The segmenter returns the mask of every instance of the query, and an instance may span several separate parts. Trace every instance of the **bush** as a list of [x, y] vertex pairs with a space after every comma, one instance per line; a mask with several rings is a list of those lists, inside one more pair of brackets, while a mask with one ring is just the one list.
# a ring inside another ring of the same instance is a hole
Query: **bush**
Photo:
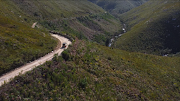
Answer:
[[52, 60], [56, 62], [58, 61], [58, 54], [55, 54]]
[[110, 57], [108, 57], [108, 60], [112, 60], [112, 58]]
[[66, 61], [68, 61], [70, 57], [69, 52], [68, 54], [68, 50], [67, 52], [66, 50], [62, 52], [62, 58]]
[[87, 84], [87, 82], [86, 78], [82, 79], [81, 79], [79, 83], [79, 87], [84, 88], [82, 89], [86, 88]]

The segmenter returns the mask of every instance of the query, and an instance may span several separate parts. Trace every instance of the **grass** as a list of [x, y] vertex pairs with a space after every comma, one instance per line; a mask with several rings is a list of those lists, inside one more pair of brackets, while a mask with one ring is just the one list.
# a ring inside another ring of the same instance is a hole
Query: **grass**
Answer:
[[[70, 35], [74, 37], [78, 37], [80, 39], [86, 39], [95, 41], [103, 45], [105, 44], [105, 40], [109, 38], [115, 34], [113, 33], [118, 33], [122, 26], [119, 20], [115, 18], [111, 15], [108, 13], [106, 13], [102, 12], [104, 13], [95, 14], [91, 14], [86, 16], [82, 16], [71, 19], [58, 20], [52, 21], [45, 21], [41, 22], [41, 26], [42, 25], [47, 28], [51, 30], [59, 31], [61, 33], [65, 33]], [[100, 37], [98, 41], [96, 36], [101, 36], [105, 38], [106, 39], [102, 39]]]
[[115, 16], [122, 14], [134, 8], [139, 6], [148, 1], [149, 0], [135, 0], [137, 1], [129, 0], [110, 0], [112, 1], [104, 0], [88, 0], [96, 4], [101, 7]]
[[[180, 49], [179, 44], [178, 46], [180, 36], [179, 29], [177, 26], [179, 25], [178, 23], [180, 14], [178, 13], [180, 9], [179, 8], [179, 1], [175, 1], [171, 2], [172, 1], [167, 1], [167, 2], [163, 0], [156, 1], [150, 0], [150, 1], [141, 6], [134, 9], [120, 16], [120, 18], [124, 20], [124, 24], [125, 22], [129, 31], [120, 38], [117, 41], [114, 46], [124, 50], [133, 51], [151, 54], [161, 55], [168, 54], [172, 54], [176, 53], [180, 51]], [[152, 11], [151, 7], [152, 8], [154, 9]], [[172, 19], [176, 18], [176, 20]]]
[[[82, 23], [78, 23], [77, 17], [88, 17], [91, 15], [96, 15], [104, 18], [100, 19], [105, 19], [104, 23], [105, 22], [109, 23], [109, 26], [119, 26], [109, 31], [112, 34], [117, 30], [121, 23], [118, 22], [114, 24], [117, 20], [109, 14], [103, 14], [104, 10], [90, 2], [81, 0], [77, 1], [70, 0], [64, 1], [65, 0], [59, 1], [55, 0], [51, 1], [32, 1], [10, 0], [1, 0], [0, 9], [0, 19], [1, 17], [0, 26], [0, 31], [1, 39], [0, 37], [1, 44], [0, 55], [1, 53], [0, 62], [0, 75], [11, 70], [36, 59], [44, 55], [50, 51], [56, 46], [56, 42], [52, 39], [51, 39], [49, 34], [47, 34], [46, 30], [54, 30], [64, 35], [68, 35], [74, 38], [84, 39], [86, 40], [90, 37], [86, 36], [92, 32], [96, 31], [95, 34], [103, 34], [106, 27], [101, 28], [100, 24], [98, 24], [103, 22], [98, 21], [94, 18], [90, 18], [90, 21], [86, 21], [87, 25], [83, 25]], [[34, 29], [29, 28], [34, 22], [38, 22], [37, 27]], [[94, 29], [96, 26], [100, 26], [101, 32]], [[80, 25], [80, 30], [73, 26], [77, 26]], [[100, 41], [100, 43], [104, 44], [104, 41]], [[75, 21], [75, 25], [71, 24]], [[92, 34], [92, 38], [94, 37]]]
[[[1, 3], [1, 7], [2, 15], [3, 15], [11, 19], [12, 18], [18, 22], [22, 22], [30, 26], [35, 22], [38, 22], [38, 26], [41, 28], [44, 27], [49, 30], [53, 30], [59, 32], [71, 35], [71, 36], [76, 37], [83, 39], [85, 39], [94, 40], [94, 36], [101, 34], [105, 36], [104, 37], [108, 38], [111, 37], [103, 33], [109, 33], [112, 35], [117, 32], [121, 29], [121, 24], [118, 20], [108, 13], [104, 13], [106, 12], [100, 7], [88, 1], [84, 1], [80, 0], [76, 1], [70, 0], [56, 1], [58, 0], [44, 1], [29, 1], [13, 0], [6, 0]], [[86, 19], [84, 22], [80, 21], [81, 22], [78, 21], [83, 19]], [[100, 43], [104, 44], [103, 40]], [[89, 20], [88, 20], [85, 18], [89, 18]]]
[[[29, 27], [33, 21], [38, 21], [43, 26], [50, 30], [57, 30], [64, 35], [67, 34], [71, 35], [75, 40], [72, 46], [63, 52], [61, 56], [55, 55], [52, 61], [48, 61], [44, 64], [25, 74], [16, 77], [10, 82], [0, 87], [0, 100], [78, 100], [100, 100], [104, 101], [109, 100], [172, 100], [176, 101], [180, 99], [180, 74], [180, 59], [178, 52], [176, 56], [166, 57], [141, 53], [127, 51], [106, 47], [96, 43], [97, 42], [91, 42], [87, 40], [78, 40], [88, 38], [87, 34], [95, 31], [101, 34], [91, 34], [96, 41], [100, 43], [106, 39], [109, 36], [113, 35], [113, 33], [120, 32], [119, 27], [121, 30], [121, 24], [113, 17], [103, 11], [99, 11], [94, 8], [98, 6], [89, 6], [87, 1], [78, 1], [78, 5], [76, 1], [43, 1], [28, 1], [22, 2], [16, 0], [14, 5], [11, 1], [3, 1], [1, 4], [1, 14], [0, 29], [0, 40], [2, 43], [0, 53], [3, 57], [0, 62], [3, 65], [1, 71], [6, 67], [13, 68], [26, 62], [26, 61], [33, 60], [47, 52], [52, 50], [56, 42], [50, 38], [50, 36], [40, 29], [32, 29]], [[145, 35], [147, 31], [146, 26], [141, 26], [147, 21], [140, 18], [146, 17], [141, 13], [138, 20], [132, 20], [133, 16], [129, 16], [131, 20], [123, 20], [133, 29], [121, 37], [127, 45], [121, 45], [127, 48], [131, 51], [134, 49], [139, 52], [137, 45], [143, 47], [144, 45], [138, 43], [142, 43], [145, 41], [149, 41], [145, 44], [152, 44], [150, 40], [146, 40], [150, 37], [154, 36], [158, 33], [158, 35], [163, 35], [161, 31], [164, 19], [169, 18], [169, 16], [161, 17], [163, 16], [156, 17], [152, 14], [153, 18], [153, 22], [147, 26], [151, 26], [155, 24], [158, 26], [156, 30], [152, 31], [154, 34]], [[16, 13], [11, 15], [11, 10], [13, 7], [17, 8]], [[173, 17], [179, 17], [174, 15], [174, 11], [168, 8], [169, 14], [173, 14]], [[23, 10], [19, 9], [25, 5], [27, 6]], [[141, 39], [142, 40], [133, 40], [133, 37]], [[56, 11], [59, 6], [61, 6], [61, 10]], [[155, 44], [162, 46], [162, 43]], [[12, 6], [7, 6], [9, 2]], [[14, 16], [14, 20], [9, 18]], [[159, 42], [158, 38], [157, 40], [152, 42]], [[25, 20], [24, 24], [20, 22]], [[141, 34], [132, 34], [136, 32]], [[132, 46], [128, 43], [134, 43]], [[63, 13], [66, 9], [68, 12]], [[22, 16], [17, 15], [19, 12]], [[167, 5], [171, 5], [171, 3], [167, 3]], [[151, 4], [150, 8], [155, 4]], [[47, 8], [46, 11], [42, 9]], [[157, 33], [158, 28], [160, 31]], [[34, 7], [31, 9], [28, 7]], [[51, 17], [49, 13], [52, 13]], [[134, 9], [138, 10], [139, 8]]]
[[53, 50], [56, 45], [56, 41], [50, 37], [50, 35], [46, 32], [41, 30], [33, 29], [25, 25], [12, 20], [2, 16], [0, 16], [1, 21], [0, 22], [0, 37], [1, 45], [0, 54], [1, 54], [0, 61], [0, 75], [2, 75], [2, 74], [18, 67], [24, 64], [34, 60], [40, 57]]
[[11, 1], [13, 0], [7, 0], [11, 3], [14, 4], [19, 8], [26, 14], [34, 18], [39, 20], [42, 19], [47, 20], [51, 20], [59, 18], [63, 18], [76, 17], [80, 15], [88, 15], [90, 13], [98, 13], [104, 11], [101, 8], [89, 2], [85, 1], [78, 0], [78, 1], [69, 0], [63, 1], [52, 0], [50, 1], [27, 1], [21, 2], [21, 0]]
[[7, 84], [2, 86], [0, 92], [1, 100], [16, 100], [20, 99], [39, 100], [104, 100], [167, 100], [179, 100], [179, 89], [180, 82], [179, 84], [180, 70], [179, 72], [180, 58], [178, 57], [164, 57], [133, 52], [128, 52], [116, 49], [113, 49], [103, 46], [92, 43], [86, 41], [76, 40], [74, 44], [67, 50], [62, 53], [69, 57], [68, 58], [55, 56], [53, 60], [46, 63], [33, 70], [33, 71], [15, 78], [14, 80]]

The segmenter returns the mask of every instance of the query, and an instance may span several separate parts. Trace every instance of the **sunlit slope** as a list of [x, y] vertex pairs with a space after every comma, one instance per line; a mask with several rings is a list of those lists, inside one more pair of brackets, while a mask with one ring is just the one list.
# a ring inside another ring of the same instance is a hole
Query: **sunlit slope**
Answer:
[[[21, 15], [32, 17], [38, 19], [53, 19], [62, 18], [73, 17], [90, 14], [91, 13], [98, 13], [103, 11], [101, 8], [95, 5], [90, 2], [88, 2], [85, 0], [48, 0], [2, 0], [2, 3], [5, 5], [2, 5], [1, 9], [3, 13], [3, 14], [8, 16], [15, 15], [15, 16], [19, 13], [23, 14]], [[5, 10], [7, 11], [4, 11]], [[14, 11], [14, 14], [13, 13]]]
[[10, 70], [20, 66], [30, 61], [32, 61], [40, 57], [53, 50], [53, 49], [56, 45], [55, 39], [54, 41], [47, 32], [45, 32], [41, 30], [32, 29], [30, 26], [27, 26], [23, 24], [12, 20], [7, 18], [0, 15], [0, 43], [1, 41], [0, 48], [0, 75]]
[[159, 1], [150, 0], [150, 1], [141, 6], [130, 11], [120, 16], [120, 19], [125, 22], [129, 31], [120, 38], [117, 41], [114, 46], [124, 50], [132, 51], [136, 51], [145, 53], [149, 53], [161, 55], [172, 53], [176, 53], [180, 51], [180, 23], [179, 25], [180, 19], [180, 2], [177, 0], [172, 0], [174, 1], [168, 0], [157, 0]]
[[[56, 42], [47, 34], [49, 30], [54, 30], [52, 31], [58, 32], [64, 35], [69, 35], [74, 38], [86, 39], [98, 42], [99, 43], [105, 45], [106, 40], [112, 36], [115, 32], [119, 32], [121, 28], [121, 24], [118, 20], [108, 13], [106, 13], [103, 9], [92, 3], [88, 1], [84, 0], [47, 0], [1, 0], [0, 7], [0, 28], [1, 42], [2, 40], [0, 52], [1, 57], [0, 64], [1, 69], [0, 70], [1, 74], [15, 68], [20, 66], [28, 62], [36, 59], [41, 56], [42, 56], [52, 50], [56, 45]], [[38, 22], [34, 29], [31, 28], [32, 24]]]
[[180, 62], [180, 57], [164, 57], [152, 55], [147, 55], [142, 53], [128, 52], [116, 49], [111, 49], [107, 47], [91, 43], [86, 41], [76, 40], [75, 42], [68, 50], [64, 51], [61, 57], [55, 56], [52, 61], [46, 62], [45, 64], [26, 74], [16, 78], [11, 82], [5, 85], [0, 88], [0, 100], [10, 100], [14, 99], [18, 100], [18, 98], [24, 99], [35, 100], [68, 100], [66, 99], [75, 100], [103, 100], [119, 100], [123, 101], [130, 100], [172, 100], [176, 101], [176, 100], [180, 99], [179, 93], [180, 85], [179, 81], [180, 79], [180, 68], [179, 70]]
[[39, 1], [35, 0], [32, 1], [28, 0], [23, 1], [19, 0], [8, 0], [3, 2], [2, 7], [2, 14], [10, 18], [16, 19], [21, 22], [34, 24], [32, 23], [37, 22], [38, 22], [38, 28], [44, 27], [48, 29], [49, 30], [53, 30], [61, 33], [62, 34], [66, 34], [70, 35], [74, 37], [82, 38], [91, 40], [95, 40], [100, 39], [99, 43], [105, 44], [105, 41], [109, 38], [115, 33], [118, 33], [122, 29], [120, 21], [105, 11], [100, 7], [88, 1], [84, 0], [50, 0], [46, 1], [42, 0]]

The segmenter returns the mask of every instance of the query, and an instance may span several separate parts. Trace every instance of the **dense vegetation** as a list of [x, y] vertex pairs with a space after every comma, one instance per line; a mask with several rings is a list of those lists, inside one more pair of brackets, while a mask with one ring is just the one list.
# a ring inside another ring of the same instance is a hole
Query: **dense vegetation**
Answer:
[[55, 40], [49, 37], [51, 36], [46, 32], [41, 30], [33, 29], [25, 25], [12, 20], [7, 18], [0, 15], [0, 44], [1, 42], [0, 47], [0, 75], [2, 75], [2, 74], [20, 66], [30, 61], [32, 61], [42, 56], [43, 56], [54, 49], [55, 46], [57, 45]]
[[150, 55], [139, 53], [131, 53], [124, 51], [116, 49], [112, 49], [107, 47], [84, 41], [76, 40], [74, 44], [67, 50], [63, 52], [62, 56], [54, 56], [53, 60], [45, 63], [45, 64], [38, 67], [32, 71], [18, 77], [17, 77], [8, 84], [4, 85], [0, 88], [0, 100], [103, 100], [101, 101], [108, 100], [176, 100], [180, 99], [179, 93], [180, 89], [180, 68], [179, 70], [180, 62], [180, 57], [165, 57]]
[[168, 0], [159, 0], [157, 1], [151, 0], [145, 4], [130, 11], [120, 16], [120, 20], [121, 18], [126, 24], [129, 31], [120, 38], [117, 41], [114, 46], [121, 49], [131, 51], [136, 51], [145, 53], [161, 55], [175, 53], [180, 52], [180, 44], [179, 46], [180, 40], [180, 23], [179, 25], [180, 19], [180, 4], [179, 0], [172, 0], [174, 1]]
[[96, 4], [101, 7], [115, 16], [119, 15], [128, 11], [134, 8], [139, 6], [148, 1], [149, 0], [88, 0]]
[[[62, 100], [90, 100], [94, 101], [99, 100], [105, 101], [114, 100], [126, 101], [124, 100], [172, 100], [176, 101], [180, 99], [180, 53], [168, 57], [164, 56], [164, 57], [155, 55], [145, 54], [143, 53], [148, 53], [161, 55], [169, 53], [174, 53], [179, 52], [179, 29], [178, 24], [180, 16], [179, 9], [179, 1], [174, 0], [173, 2], [161, 0], [156, 1], [152, 0], [141, 6], [119, 16], [120, 20], [126, 24], [129, 31], [119, 38], [112, 49], [103, 45], [108, 43], [109, 38], [122, 32], [122, 26], [120, 22], [110, 14], [103, 10], [99, 7], [85, 0], [53, 0], [49, 1], [39, 0], [1, 0], [0, 7], [0, 21], [0, 56], [0, 69], [2, 73], [39, 57], [52, 50], [57, 43], [46, 32], [47, 28], [62, 35], [68, 35], [74, 38], [75, 40], [72, 45], [59, 56], [55, 55], [52, 61], [48, 61], [44, 64], [25, 74], [21, 74], [11, 81], [0, 87], [0, 100], [55, 100], [53, 101]], [[30, 27], [34, 22], [38, 22], [38, 24], [34, 30]], [[113, 48], [117, 47], [123, 50]], [[137, 51], [135, 52], [127, 52], [129, 51]]]
[[[38, 27], [42, 26], [48, 29], [48, 30], [52, 30], [57, 31], [63, 34], [68, 34], [74, 37], [77, 37], [81, 39], [86, 39], [93, 40], [104, 45], [105, 44], [104, 40], [100, 40], [96, 41], [98, 35], [98, 37], [100, 36], [105, 37], [105, 41], [106, 40], [117, 31], [118, 33], [121, 28], [122, 30], [120, 21], [119, 21], [100, 7], [88, 1], [84, 0], [80, 0], [76, 1], [72, 0], [61, 0], [41, 1], [31, 1], [13, 0], [9, 0], [5, 2], [7, 3], [6, 4], [15, 6], [17, 7], [19, 11], [24, 13], [21, 18], [25, 16], [26, 20], [29, 17], [33, 18], [34, 22], [38, 22]], [[7, 9], [11, 9], [13, 7], [11, 7]]]
[[[72, 0], [60, 0], [42, 1], [31, 1], [13, 0], [5, 0], [7, 1], [2, 1], [1, 6], [1, 10], [0, 8], [1, 13], [7, 17], [12, 18], [15, 20], [22, 21], [30, 23], [38, 22], [39, 26], [38, 24], [39, 28], [41, 26], [48, 28], [50, 30], [58, 30], [59, 32], [59, 27], [64, 27], [63, 24], [65, 24], [66, 25], [69, 21], [76, 20], [76, 17], [83, 17], [91, 15], [95, 15], [100, 13], [102, 16], [105, 11], [101, 8], [94, 4], [85, 0], [80, 0], [76, 1]], [[112, 19], [116, 20], [115, 18]]]
[[[63, 34], [68, 34], [74, 37], [78, 37], [80, 39], [87, 39], [92, 41], [92, 40], [97, 42], [103, 45], [105, 45], [105, 41], [110, 38], [115, 34], [113, 33], [119, 33], [122, 28], [120, 21], [108, 13], [102, 12], [102, 13], [86, 15], [87, 16], [80, 16], [75, 18], [63, 20], [60, 19], [55, 21], [47, 21], [44, 23], [41, 24], [46, 26], [43, 26], [49, 29], [57, 31]], [[104, 39], [101, 39], [102, 38]]]
[[42, 0], [38, 1], [36, 0], [32, 1], [28, 0], [22, 1], [24, 0], [8, 0], [9, 2], [14, 4], [24, 12], [28, 15], [40, 20], [51, 20], [71, 18], [81, 16], [103, 12], [104, 10], [97, 6], [92, 3], [89, 2], [85, 0], [51, 0], [44, 1]]
[[[25, 1], [19, 0], [2, 0], [0, 6], [0, 19], [1, 17], [0, 26], [0, 31], [1, 39], [0, 37], [1, 45], [0, 54], [2, 54], [0, 58], [0, 75], [10, 70], [18, 67], [30, 61], [32, 61], [40, 57], [53, 50], [57, 43], [49, 37], [51, 36], [47, 34], [47, 30], [53, 30], [58, 32], [64, 35], [68, 35], [74, 38], [76, 37], [80, 39], [87, 39], [95, 41], [104, 45], [106, 40], [110, 38], [109, 34], [113, 35], [114, 32], [118, 32], [121, 27], [120, 22], [111, 15], [109, 13], [105, 13], [105, 11], [91, 2], [80, 0], [76, 3], [78, 1], [66, 0], [62, 0], [56, 1], [58, 0], [44, 1], [38, 1], [32, 0], [34, 1], [26, 0]], [[30, 26], [35, 22], [37, 22], [36, 28], [34, 30]], [[87, 18], [88, 20], [83, 20]], [[103, 37], [103, 39], [100, 38]]]

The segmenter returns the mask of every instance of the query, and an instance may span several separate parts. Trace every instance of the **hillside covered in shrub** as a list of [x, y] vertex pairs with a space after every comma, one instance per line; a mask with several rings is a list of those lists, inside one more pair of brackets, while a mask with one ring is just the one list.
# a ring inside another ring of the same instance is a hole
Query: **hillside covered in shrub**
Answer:
[[26, 22], [33, 24], [34, 22], [38, 22], [38, 23], [37, 27], [40, 28], [44, 27], [45, 29], [56, 31], [63, 34], [67, 34], [72, 36], [75, 37], [96, 41], [98, 36], [98, 38], [101, 39], [96, 42], [100, 43], [105, 44], [104, 40], [107, 40], [112, 35], [116, 32], [118, 33], [122, 29], [120, 21], [104, 10], [100, 7], [88, 1], [84, 0], [58, 0], [44, 1], [42, 0], [38, 1], [34, 0], [32, 1], [28, 0], [22, 1], [24, 0], [8, 0], [3, 2], [1, 9], [2, 7], [2, 14], [10, 18], [12, 18], [16, 19], [21, 22], [21, 21]]
[[[95, 41], [103, 45], [105, 45], [106, 40], [110, 38], [115, 32], [119, 32], [121, 28], [121, 24], [118, 20], [108, 13], [105, 13], [105, 11], [96, 5], [90, 2], [81, 0], [77, 1], [67, 0], [56, 0], [46, 1], [42, 0], [38, 1], [34, 0], [33, 1], [27, 0], [3, 0], [0, 4], [0, 39], [1, 43], [0, 54], [1, 55], [0, 60], [0, 75], [11, 70], [36, 59], [52, 51], [57, 44], [54, 39], [52, 39], [48, 33], [51, 31], [55, 31], [64, 35], [68, 35], [73, 38], [77, 37], [80, 39], [84, 39], [88, 40]], [[30, 27], [36, 22], [38, 22], [34, 29]]]
[[114, 46], [121, 49], [131, 51], [141, 52], [146, 53], [160, 55], [170, 54], [174, 54], [178, 52], [180, 52], [180, 23], [179, 25], [180, 19], [180, 4], [179, 0], [172, 0], [174, 1], [168, 0], [159, 0], [157, 1], [151, 0], [149, 1], [143, 5], [136, 8], [120, 16], [120, 18], [127, 26], [127, 28], [128, 32], [126, 33], [115, 42]]
[[[150, 0], [144, 4], [125, 13], [118, 15], [118, 19], [111, 15], [111, 11], [107, 12], [100, 7], [86, 0], [5, 0], [1, 0], [0, 7], [0, 74], [15, 68], [35, 59], [53, 50], [57, 43], [48, 33], [52, 32], [75, 39], [70, 46], [59, 56], [54, 54], [54, 58], [44, 64], [39, 66], [25, 74], [21, 74], [0, 87], [0, 100], [16, 101], [25, 100], [29, 101], [40, 100], [62, 101], [71, 100], [87, 100], [94, 101], [98, 100], [103, 101], [129, 101], [133, 100], [137, 101], [142, 100], [168, 101], [169, 100], [176, 101], [180, 99], [180, 58], [178, 53], [176, 56], [166, 54], [179, 52], [179, 13], [179, 0], [157, 0], [159, 1]], [[126, 33], [116, 40], [112, 47], [107, 47], [107, 40], [122, 33], [123, 29], [125, 23], [128, 32]], [[36, 28], [31, 28], [32, 24], [37, 22]], [[104, 0], [89, 0], [100, 2]], [[138, 1], [146, 1], [144, 0], [135, 0]], [[127, 4], [131, 5], [132, 1]], [[131, 0], [123, 0], [127, 2]]]
[[152, 55], [147, 55], [140, 53], [132, 53], [116, 49], [113, 49], [93, 43], [79, 40], [75, 40], [72, 46], [62, 53], [62, 56], [55, 55], [52, 61], [49, 61], [30, 72], [26, 74], [17, 77], [9, 83], [0, 87], [0, 100], [95, 100], [124, 100], [176, 100], [180, 99], [179, 93], [180, 81], [179, 83], [180, 74], [179, 76], [180, 70], [179, 68], [180, 64], [180, 57], [164, 57]]
[[115, 16], [122, 14], [130, 10], [143, 4], [147, 2], [149, 0], [88, 0], [96, 4], [104, 9]]
[[57, 43], [46, 31], [34, 29], [26, 25], [13, 20], [6, 17], [0, 15], [0, 75], [1, 75], [9, 71], [25, 64], [31, 61], [38, 59], [38, 58], [43, 56], [50, 52], [56, 47]]

